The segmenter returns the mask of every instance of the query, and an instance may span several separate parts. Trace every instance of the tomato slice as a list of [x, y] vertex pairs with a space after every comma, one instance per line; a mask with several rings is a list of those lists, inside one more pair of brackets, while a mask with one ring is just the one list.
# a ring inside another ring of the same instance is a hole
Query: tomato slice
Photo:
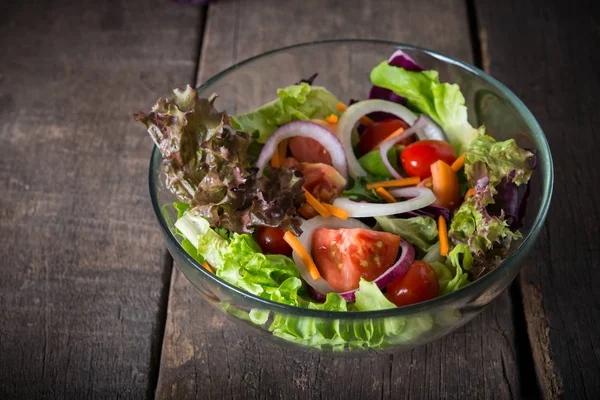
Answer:
[[430, 265], [422, 261], [416, 260], [405, 275], [395, 280], [386, 287], [386, 297], [392, 302], [398, 306], [403, 306], [422, 302], [433, 298], [439, 296], [439, 283], [435, 272]]
[[[298, 162], [321, 163], [332, 165], [332, 161], [328, 151], [320, 143], [313, 139], [302, 137], [292, 137], [289, 142], [289, 149]], [[327, 122], [320, 120], [311, 121], [317, 123], [325, 127], [336, 135], [337, 124], [328, 124]]]
[[432, 183], [432, 189], [436, 197], [436, 202], [433, 204], [447, 208], [451, 210], [457, 207], [460, 203], [461, 197], [460, 192], [460, 188], [457, 174], [452, 170], [451, 166], [441, 160], [438, 160], [430, 166]]
[[319, 228], [314, 231], [312, 238], [312, 255], [316, 265], [323, 278], [336, 290], [347, 291], [358, 288], [361, 277], [369, 281], [373, 281], [394, 264], [398, 255], [400, 244], [400, 237], [390, 233], [373, 231], [366, 229], [333, 229]]
[[[372, 150], [394, 132], [400, 128], [408, 129], [409, 126], [403, 121], [399, 119], [387, 119], [382, 121], [376, 122], [368, 126], [360, 137], [359, 148], [362, 155], [366, 154]], [[397, 144], [403, 144], [410, 143], [410, 138]]]
[[[329, 165], [321, 163], [300, 163], [297, 168], [303, 173], [305, 180], [304, 187], [316, 198], [320, 201], [330, 204], [341, 194], [346, 184], [346, 180], [336, 169]], [[297, 210], [305, 218], [311, 218], [319, 214], [310, 206], [306, 203]]]
[[285, 229], [270, 227], [259, 227], [257, 230], [257, 241], [263, 253], [272, 254], [280, 254], [288, 256], [292, 255], [292, 250], [288, 243], [284, 239], [283, 237], [286, 231]]
[[456, 160], [456, 154], [452, 146], [448, 143], [444, 141], [434, 140], [423, 140], [410, 144], [404, 148], [400, 156], [402, 165], [407, 174], [411, 176], [417, 176], [423, 179], [431, 176], [430, 165], [437, 161], [441, 160], [450, 165]]

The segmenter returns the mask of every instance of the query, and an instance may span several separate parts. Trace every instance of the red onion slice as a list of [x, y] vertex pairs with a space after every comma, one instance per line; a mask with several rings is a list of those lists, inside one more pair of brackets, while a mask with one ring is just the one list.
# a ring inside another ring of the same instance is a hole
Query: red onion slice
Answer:
[[[343, 228], [353, 229], [356, 228], [369, 229], [369, 227], [356, 219], [350, 219], [344, 220], [337, 218], [325, 218], [318, 216], [309, 220], [305, 220], [301, 226], [302, 234], [297, 238], [308, 254], [312, 254], [312, 236], [314, 231], [318, 228], [338, 229]], [[317, 291], [325, 295], [331, 292], [339, 292], [334, 289], [322, 278], [315, 280], [311, 277], [306, 266], [300, 257], [294, 251], [293, 259], [303, 280], [310, 286]]]
[[366, 100], [358, 102], [350, 106], [342, 115], [338, 122], [338, 133], [347, 158], [349, 173], [352, 177], [361, 176], [365, 176], [368, 174], [359, 163], [354, 153], [352, 142], [352, 132], [356, 124], [363, 116], [371, 113], [380, 111], [394, 115], [403, 120], [410, 125], [414, 123], [417, 117], [414, 113], [407, 108], [399, 104], [384, 100], [375, 99], [371, 100]]
[[421, 116], [416, 120], [412, 126], [403, 132], [398, 136], [394, 138], [388, 140], [381, 143], [379, 147], [380, 155], [382, 161], [385, 166], [395, 179], [400, 179], [403, 177], [393, 167], [389, 161], [387, 155], [390, 149], [397, 143], [411, 136], [424, 127], [426, 120]]
[[313, 139], [320, 143], [329, 153], [334, 168], [346, 179], [348, 178], [348, 166], [345, 152], [341, 142], [333, 133], [326, 128], [316, 123], [308, 121], [294, 121], [283, 125], [271, 135], [265, 144], [259, 156], [256, 166], [258, 169], [257, 177], [261, 177], [263, 173], [264, 168], [272, 157], [277, 149], [278, 144], [283, 140], [299, 136]]
[[[403, 238], [400, 245], [402, 252], [398, 260], [389, 268], [373, 281], [380, 289], [383, 289], [393, 281], [405, 275], [408, 271], [414, 261], [415, 255], [414, 247], [405, 240]], [[358, 288], [350, 291], [339, 293], [339, 295], [349, 302], [355, 301], [355, 295]], [[312, 293], [318, 301], [325, 301], [326, 294], [317, 290], [316, 288], [312, 288], [315, 289]]]
[[366, 217], [385, 216], [390, 215], [399, 214], [419, 209], [435, 203], [436, 197], [430, 189], [422, 187], [413, 187], [408, 188], [391, 190], [390, 193], [396, 197], [415, 197], [410, 199], [394, 203], [379, 204], [353, 201], [348, 198], [337, 198], [333, 204], [345, 210], [349, 213], [349, 217], [359, 218]]
[[418, 129], [415, 133], [419, 140], [433, 140], [448, 141], [444, 132], [428, 115], [422, 114], [418, 119], [424, 119], [424, 123], [421, 129]]

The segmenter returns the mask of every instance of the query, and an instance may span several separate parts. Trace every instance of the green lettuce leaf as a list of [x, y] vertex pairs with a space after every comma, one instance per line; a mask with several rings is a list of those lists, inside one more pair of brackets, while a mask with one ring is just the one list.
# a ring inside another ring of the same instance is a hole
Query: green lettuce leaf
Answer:
[[448, 284], [453, 278], [453, 274], [447, 266], [443, 262], [437, 261], [432, 262], [428, 263], [434, 270], [436, 274], [438, 281], [440, 293], [443, 294]]
[[258, 132], [258, 143], [265, 143], [269, 136], [283, 124], [297, 120], [324, 119], [332, 114], [339, 115], [339, 111], [335, 108], [338, 102], [337, 98], [323, 87], [312, 86], [307, 83], [301, 83], [297, 85], [292, 85], [277, 91], [278, 98], [252, 111], [232, 117], [233, 126], [237, 129], [249, 132]]
[[449, 237], [456, 243], [463, 243], [468, 245], [474, 255], [480, 256], [493, 249], [496, 245], [500, 245], [508, 250], [511, 240], [520, 238], [520, 232], [512, 232], [502, 215], [498, 216], [492, 216], [482, 207], [477, 204], [477, 197], [473, 196], [466, 200], [455, 213], [450, 226]]
[[438, 241], [438, 232], [436, 223], [431, 217], [427, 217], [417, 216], [419, 217], [404, 218], [374, 217], [382, 230], [398, 235], [412, 244], [425, 252]]
[[454, 271], [454, 276], [445, 286], [441, 293], [444, 294], [450, 293], [468, 285], [470, 282], [468, 278], [468, 273], [464, 272], [464, 270], [470, 270], [473, 264], [473, 259], [468, 245], [460, 244], [453, 248], [453, 249], [448, 255], [446, 264], [453, 267]]
[[356, 293], [355, 307], [360, 311], [370, 311], [395, 308], [397, 307], [387, 299], [376, 284], [365, 280], [361, 278], [358, 291]]
[[367, 189], [366, 185], [369, 183], [382, 181], [386, 179], [382, 177], [367, 176], [369, 177], [361, 177], [349, 178], [349, 182], [348, 189], [342, 192], [341, 196], [349, 198], [355, 201], [365, 201], [373, 203], [382, 203], [385, 201], [372, 189]]
[[513, 138], [502, 142], [497, 142], [492, 138], [486, 135], [479, 135], [467, 148], [465, 159], [465, 173], [472, 187], [474, 186], [478, 179], [483, 176], [488, 176], [492, 186], [496, 186], [505, 178], [509, 179], [517, 185], [527, 183], [530, 178], [533, 171], [530, 167], [528, 162], [534, 155], [530, 152], [519, 147]]
[[249, 133], [235, 130], [230, 124], [229, 115], [216, 110], [213, 105], [216, 94], [207, 99], [198, 97], [196, 90], [189, 86], [184, 90], [176, 89], [171, 99], [160, 98], [149, 114], [139, 113], [133, 117], [144, 124], [161, 153], [167, 186], [180, 201], [191, 205], [190, 212], [207, 219], [211, 226], [224, 228], [236, 233], [250, 233], [256, 225], [285, 228], [300, 234], [300, 220], [296, 210], [304, 203], [303, 179], [298, 172], [283, 168], [266, 170], [265, 175], [257, 180], [252, 161], [254, 140]]
[[450, 143], [455, 149], [458, 154], [462, 154], [471, 141], [476, 138], [477, 132], [469, 123], [467, 117], [467, 109], [465, 105], [465, 100], [457, 84], [440, 83], [438, 72], [433, 70], [417, 72], [413, 71], [408, 71], [402, 68], [391, 66], [385, 61], [373, 69], [370, 76], [372, 83], [377, 86], [390, 90], [406, 99], [410, 107], [421, 113], [425, 113], [435, 121], [444, 131]]

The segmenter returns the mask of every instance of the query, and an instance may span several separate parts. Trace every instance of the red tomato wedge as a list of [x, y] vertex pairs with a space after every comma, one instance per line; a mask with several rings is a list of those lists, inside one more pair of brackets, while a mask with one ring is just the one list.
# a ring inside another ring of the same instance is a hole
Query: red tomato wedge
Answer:
[[361, 277], [369, 281], [373, 281], [394, 264], [398, 255], [401, 238], [394, 234], [363, 229], [336, 229], [318, 228], [313, 232], [312, 241], [312, 256], [321, 275], [330, 286], [339, 291], [348, 291], [358, 288]]
[[389, 284], [386, 288], [386, 297], [392, 302], [398, 306], [403, 306], [422, 302], [433, 298], [439, 296], [439, 283], [435, 272], [430, 265], [422, 261], [416, 260], [412, 265], [406, 274]]
[[[390, 135], [400, 128], [407, 130], [410, 126], [400, 119], [386, 119], [386, 120], [375, 122], [367, 127], [360, 138], [359, 144], [359, 148], [362, 155], [366, 154], [372, 150], [388, 137]], [[397, 144], [404, 144], [408, 143], [412, 140], [409, 138]]]
[[[327, 150], [318, 142], [311, 138], [299, 137], [290, 138], [289, 144], [289, 148], [293, 156], [300, 162], [332, 164], [331, 158]], [[321, 120], [313, 120], [313, 122], [320, 124], [335, 134], [337, 128], [337, 124], [329, 124]]]
[[434, 162], [430, 167], [432, 182], [432, 189], [437, 198], [435, 204], [447, 208], [451, 210], [457, 207], [460, 203], [461, 198], [460, 193], [460, 188], [457, 174], [448, 164], [441, 160]]
[[[346, 180], [336, 169], [329, 165], [321, 163], [300, 163], [297, 168], [303, 173], [305, 180], [304, 187], [316, 198], [320, 201], [326, 203], [331, 204], [335, 198], [337, 198], [343, 190], [346, 184]], [[319, 214], [308, 204], [306, 203], [297, 210], [304, 218], [311, 218]]]
[[411, 176], [417, 176], [423, 179], [431, 176], [430, 166], [436, 161], [441, 160], [450, 165], [456, 160], [456, 153], [450, 144], [444, 141], [436, 140], [421, 140], [406, 146], [403, 150], [400, 157], [402, 165], [407, 174]]

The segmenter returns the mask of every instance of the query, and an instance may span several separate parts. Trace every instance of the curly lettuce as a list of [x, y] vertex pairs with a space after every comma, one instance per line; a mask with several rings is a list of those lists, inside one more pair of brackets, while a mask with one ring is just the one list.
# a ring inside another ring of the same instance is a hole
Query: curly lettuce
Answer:
[[409, 107], [421, 113], [425, 113], [430, 117], [444, 130], [449, 142], [454, 148], [458, 154], [462, 154], [470, 143], [477, 137], [477, 130], [472, 127], [468, 121], [465, 100], [457, 84], [440, 83], [438, 72], [433, 70], [421, 71], [411, 71], [391, 65], [384, 61], [374, 68], [371, 72], [370, 78], [373, 85], [387, 89], [406, 99]]
[[230, 124], [230, 118], [226, 113], [217, 111], [213, 105], [216, 94], [207, 99], [198, 97], [196, 90], [189, 86], [184, 90], [176, 89], [171, 99], [160, 98], [149, 114], [139, 113], [133, 117], [144, 124], [161, 153], [167, 186], [180, 201], [191, 205], [189, 212], [207, 219], [211, 226], [225, 228], [229, 231], [240, 233], [251, 233], [254, 226], [267, 226], [285, 228], [300, 234], [300, 220], [296, 210], [305, 201], [302, 188], [303, 178], [299, 172], [284, 168], [267, 170], [264, 177], [257, 178], [251, 162], [254, 140], [249, 133], [236, 130]]
[[324, 119], [332, 114], [339, 115], [339, 111], [335, 108], [339, 100], [323, 87], [313, 86], [306, 82], [301, 83], [277, 90], [278, 98], [252, 111], [232, 117], [232, 125], [238, 129], [251, 133], [258, 132], [258, 143], [265, 143], [269, 136], [283, 124], [297, 120]]
[[514, 139], [498, 142], [489, 136], [485, 135], [480, 135], [468, 146], [465, 157], [465, 173], [472, 187], [483, 176], [488, 176], [490, 184], [494, 187], [501, 183], [502, 179], [507, 179], [519, 186], [528, 182], [533, 171], [529, 163], [534, 159], [534, 154], [518, 146]]
[[474, 259], [475, 266], [471, 272], [472, 276], [476, 278], [496, 267], [506, 256], [513, 240], [520, 238], [521, 234], [517, 231], [512, 231], [503, 213], [497, 216], [490, 215], [486, 208], [490, 201], [492, 187], [488, 185], [484, 187], [476, 187], [476, 194], [465, 201], [455, 213], [451, 223], [448, 234], [454, 244], [458, 245], [462, 244], [467, 246]]

